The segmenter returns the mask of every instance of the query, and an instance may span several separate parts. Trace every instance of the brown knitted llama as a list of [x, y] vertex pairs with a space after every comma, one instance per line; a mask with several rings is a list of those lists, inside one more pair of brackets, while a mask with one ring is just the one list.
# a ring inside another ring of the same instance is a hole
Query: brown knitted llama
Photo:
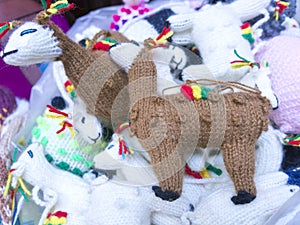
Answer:
[[[151, 52], [145, 48], [136, 59], [129, 72], [129, 90], [131, 106], [130, 110], [131, 132], [139, 138], [139, 140], [150, 156], [152, 165], [159, 182], [160, 187], [154, 187], [155, 194], [165, 200], [176, 200], [181, 194], [185, 162], [192, 153], [196, 147], [222, 149], [226, 168], [235, 186], [237, 196], [232, 197], [232, 201], [236, 204], [243, 204], [251, 202], [256, 197], [256, 189], [254, 181], [255, 165], [255, 144], [261, 133], [268, 129], [268, 113], [271, 108], [269, 101], [260, 95], [258, 90], [248, 87], [240, 87], [246, 91], [223, 94], [216, 92], [210, 92], [207, 100], [203, 99], [195, 101], [189, 100], [182, 94], [158, 96], [156, 92], [156, 69], [151, 57]], [[236, 83], [231, 86], [238, 86]]]

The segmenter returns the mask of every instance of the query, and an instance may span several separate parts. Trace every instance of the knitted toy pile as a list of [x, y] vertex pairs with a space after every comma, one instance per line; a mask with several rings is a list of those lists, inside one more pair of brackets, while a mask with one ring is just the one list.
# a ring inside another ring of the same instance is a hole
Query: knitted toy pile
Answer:
[[16, 101], [15, 97], [11, 91], [6, 87], [2, 86], [0, 86], [0, 111], [0, 132], [1, 132], [4, 120], [13, 112], [16, 107]]

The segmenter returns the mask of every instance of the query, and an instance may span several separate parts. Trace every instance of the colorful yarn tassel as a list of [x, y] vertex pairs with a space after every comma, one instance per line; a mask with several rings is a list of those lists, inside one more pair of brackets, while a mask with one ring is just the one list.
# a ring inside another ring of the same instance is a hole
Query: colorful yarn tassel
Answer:
[[105, 38], [95, 44], [93, 47], [93, 50], [98, 50], [109, 51], [110, 47], [111, 47], [117, 44], [117, 41], [114, 40], [110, 38]]
[[65, 212], [59, 211], [55, 213], [52, 213], [54, 214], [49, 213], [43, 225], [62, 225], [67, 223], [67, 215], [69, 215]]
[[197, 179], [202, 179], [202, 177], [200, 173], [200, 172], [193, 171], [186, 163], [185, 169], [185, 173], [188, 175], [193, 177]]
[[293, 146], [300, 147], [300, 134], [299, 134], [295, 136], [292, 136], [294, 135], [284, 138], [284, 143], [287, 145]]
[[149, 45], [153, 47], [165, 47], [168, 42], [168, 38], [169, 39], [173, 36], [174, 32], [173, 31], [172, 32], [170, 27], [164, 27], [160, 35], [156, 38], [155, 39], [151, 39]]
[[[47, 4], [44, 0], [42, 0], [42, 4], [45, 10], [45, 17], [49, 17], [55, 14], [61, 13], [74, 8], [74, 4], [69, 4], [67, 0], [60, 0], [52, 4], [51, 5], [51, 0], [47, 0]], [[45, 7], [46, 5], [46, 9]]]
[[256, 62], [251, 62], [248, 60], [242, 57], [238, 54], [236, 50], [234, 50], [235, 55], [240, 59], [242, 60], [236, 60], [231, 62], [231, 66], [233, 69], [237, 69], [241, 68], [245, 66], [248, 66], [252, 68], [255, 66], [259, 68], [260, 70], [260, 64]]
[[255, 41], [253, 31], [249, 22], [246, 23], [240, 26], [242, 30], [242, 36], [247, 40], [248, 40], [251, 45], [253, 45]]
[[3, 22], [5, 23], [0, 23], [0, 38], [2, 38], [8, 31], [13, 29], [14, 27], [12, 22]]
[[276, 7], [275, 5], [275, 12], [274, 17], [275, 15], [275, 20], [278, 21], [279, 19], [279, 14], [282, 14], [286, 8], [287, 9], [289, 7], [290, 3], [288, 2], [277, 0], [275, 2]]
[[126, 123], [119, 123], [117, 130], [115, 133], [115, 134], [119, 136], [118, 140], [119, 144], [119, 155], [121, 155], [123, 159], [125, 159], [125, 155], [130, 154], [134, 154], [134, 150], [128, 145], [124, 139], [124, 138], [121, 134], [123, 131], [129, 128], [130, 128], [130, 126], [129, 122], [124, 122]]
[[211, 90], [211, 89], [204, 86], [200, 86], [195, 84], [196, 85], [187, 85], [185, 84], [181, 86], [181, 92], [184, 96], [190, 100], [194, 100], [207, 99], [208, 95], [208, 94]]
[[73, 84], [72, 84], [70, 80], [67, 80], [64, 85], [65, 87], [65, 89], [72, 99], [76, 97], [75, 89]]

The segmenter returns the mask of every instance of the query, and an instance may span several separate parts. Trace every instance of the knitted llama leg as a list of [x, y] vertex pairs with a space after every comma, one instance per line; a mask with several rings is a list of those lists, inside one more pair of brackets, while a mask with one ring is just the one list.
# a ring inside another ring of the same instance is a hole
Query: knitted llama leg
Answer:
[[250, 202], [255, 199], [256, 195], [256, 189], [254, 181], [255, 165], [255, 144], [246, 143], [238, 142], [231, 144], [233, 145], [227, 144], [223, 145], [223, 150], [224, 162], [227, 170], [234, 184], [238, 196], [233, 196], [231, 199], [234, 204], [245, 204]]

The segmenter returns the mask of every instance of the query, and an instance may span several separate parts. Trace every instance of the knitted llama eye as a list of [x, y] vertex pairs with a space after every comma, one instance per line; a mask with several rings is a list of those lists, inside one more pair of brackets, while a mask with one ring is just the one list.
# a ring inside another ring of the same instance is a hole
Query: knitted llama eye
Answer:
[[27, 151], [27, 152], [31, 159], [32, 157], [33, 159], [33, 152], [30, 150]]
[[21, 36], [28, 34], [33, 33], [37, 31], [37, 29], [29, 29], [22, 31], [20, 35]]
[[85, 117], [82, 117], [81, 122], [83, 124], [85, 124]]

